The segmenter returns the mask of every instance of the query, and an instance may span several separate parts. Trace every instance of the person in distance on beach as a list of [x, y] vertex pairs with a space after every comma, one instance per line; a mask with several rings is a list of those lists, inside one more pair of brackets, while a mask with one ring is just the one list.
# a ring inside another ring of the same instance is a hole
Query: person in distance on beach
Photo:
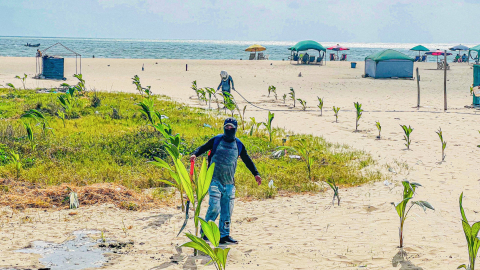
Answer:
[[222, 88], [222, 92], [226, 92], [230, 93], [230, 91], [231, 87], [234, 91], [235, 90], [234, 83], [232, 77], [225, 71], [221, 71], [220, 75], [221, 77], [221, 81], [218, 87], [217, 86], [217, 91], [221, 88]]
[[230, 231], [231, 217], [233, 210], [235, 195], [235, 185], [234, 176], [237, 165], [237, 160], [239, 156], [253, 175], [258, 185], [261, 185], [262, 179], [259, 174], [255, 165], [248, 154], [242, 142], [235, 136], [237, 128], [237, 119], [230, 117], [224, 121], [224, 133], [211, 138], [208, 142], [196, 149], [191, 155], [190, 160], [194, 161], [196, 157], [210, 150], [208, 157], [208, 161], [209, 165], [215, 163], [214, 171], [211, 183], [209, 189], [209, 205], [205, 219], [207, 221], [215, 221], [220, 213], [219, 227], [220, 233], [220, 244], [234, 244], [239, 243], [230, 236]]

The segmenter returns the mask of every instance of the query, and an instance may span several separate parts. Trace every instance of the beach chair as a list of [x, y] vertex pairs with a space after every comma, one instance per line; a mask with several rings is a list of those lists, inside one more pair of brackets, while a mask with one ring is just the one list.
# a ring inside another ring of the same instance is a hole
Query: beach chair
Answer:
[[256, 53], [251, 53], [249, 57], [249, 60], [254, 60], [255, 58]]
[[340, 61], [346, 61], [347, 59], [347, 54], [342, 54]]
[[414, 62], [420, 62], [421, 60], [420, 56], [415, 56]]
[[317, 59], [316, 63], [322, 65], [323, 61], [323, 56], [319, 56]]
[[336, 54], [332, 53], [330, 55], [330, 61], [335, 61], [335, 55]]
[[303, 56], [302, 54], [301, 60], [302, 64], [307, 64], [309, 59], [309, 55], [308, 54], [304, 54]]
[[315, 63], [315, 61], [316, 57], [314, 56], [310, 56], [309, 59], [309, 64], [311, 64]]
[[427, 55], [423, 55], [420, 62], [426, 62], [427, 60]]
[[266, 60], [266, 59], [263, 53], [258, 53], [258, 58], [256, 59], [261, 60]]

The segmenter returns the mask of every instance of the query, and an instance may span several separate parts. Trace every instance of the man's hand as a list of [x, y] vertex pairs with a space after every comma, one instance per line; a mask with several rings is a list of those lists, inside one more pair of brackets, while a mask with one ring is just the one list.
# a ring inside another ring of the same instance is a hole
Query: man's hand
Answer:
[[261, 179], [260, 175], [256, 175], [255, 178], [255, 179], [259, 186], [260, 186], [262, 182], [262, 177]]
[[191, 155], [190, 160], [190, 162], [194, 162], [196, 157], [195, 155]]

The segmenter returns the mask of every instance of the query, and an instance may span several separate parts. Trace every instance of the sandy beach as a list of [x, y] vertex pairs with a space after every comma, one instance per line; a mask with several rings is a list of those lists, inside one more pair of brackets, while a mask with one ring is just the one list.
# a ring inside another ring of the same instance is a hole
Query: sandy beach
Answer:
[[[255, 201], [237, 200], [232, 221], [233, 234], [241, 243], [232, 247], [226, 269], [453, 269], [468, 261], [467, 245], [462, 228], [458, 201], [460, 193], [464, 192], [464, 208], [470, 222], [480, 220], [480, 169], [478, 165], [480, 137], [479, 110], [464, 107], [473, 103], [468, 89], [472, 82], [472, 69], [469, 65], [452, 63], [447, 75], [448, 111], [443, 111], [443, 71], [436, 70], [436, 63], [418, 63], [421, 79], [421, 107], [417, 108], [417, 80], [378, 80], [362, 78], [364, 63], [358, 61], [356, 69], [350, 68], [350, 62], [327, 62], [326, 66], [291, 65], [288, 61], [96, 59], [82, 60], [82, 71], [88, 90], [135, 92], [131, 77], [139, 75], [144, 86], [150, 85], [153, 92], [193, 106], [201, 106], [189, 86], [195, 79], [199, 87], [217, 87], [220, 81], [219, 72], [225, 69], [233, 78], [236, 90], [251, 102], [265, 110], [258, 109], [247, 103], [237, 93], [233, 93], [241, 108], [247, 104], [246, 116], [262, 120], [267, 119], [268, 109], [275, 110], [274, 125], [296, 132], [318, 135], [331, 142], [343, 144], [370, 153], [384, 173], [388, 183], [379, 182], [341, 190], [342, 206], [331, 206], [331, 192]], [[0, 209], [0, 267], [24, 269], [30, 267], [40, 268], [39, 255], [14, 252], [35, 240], [62, 242], [71, 236], [71, 232], [81, 229], [105, 230], [107, 237], [123, 241], [133, 240], [135, 245], [124, 254], [114, 254], [102, 269], [215, 269], [191, 257], [191, 249], [179, 250], [176, 246], [186, 241], [185, 237], [175, 237], [184, 217], [179, 209], [163, 208], [142, 212], [119, 210], [109, 204], [75, 210], [44, 210], [30, 209], [20, 212], [5, 208]], [[401, 201], [401, 182], [405, 179], [422, 184], [414, 199], [429, 201], [436, 210], [424, 212], [419, 208], [413, 209], [405, 227], [406, 260], [397, 261], [399, 217], [390, 203]], [[30, 79], [35, 73], [35, 58], [2, 57], [0, 61], [0, 86], [11, 82], [20, 89], [22, 85], [15, 75], [27, 74], [26, 88], [57, 88], [63, 81]], [[281, 98], [291, 87], [295, 88], [297, 97], [307, 101], [307, 110], [288, 107], [293, 102], [287, 98], [286, 106]], [[66, 59], [66, 83], [76, 84], [74, 59]], [[401, 124], [413, 127], [411, 151], [405, 149]], [[365, 111], [360, 121], [359, 132], [355, 132], [355, 102], [360, 102]], [[441, 163], [441, 144], [436, 132], [441, 127], [447, 144], [445, 161]], [[277, 87], [278, 101], [271, 96], [267, 98], [269, 84]], [[317, 96], [324, 98], [323, 117], [317, 107]], [[375, 120], [382, 124], [382, 138], [378, 141]], [[332, 106], [341, 107], [337, 124]], [[24, 216], [30, 216], [30, 222], [24, 222]]]

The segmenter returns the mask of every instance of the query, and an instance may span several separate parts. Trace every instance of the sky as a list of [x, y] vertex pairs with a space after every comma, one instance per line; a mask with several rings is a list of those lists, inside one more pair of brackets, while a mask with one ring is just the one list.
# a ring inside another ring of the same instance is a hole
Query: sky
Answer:
[[178, 39], [196, 40], [295, 41], [309, 39], [326, 42], [434, 43], [480, 43], [480, 33], [479, 20], [480, 0], [439, 0], [435, 1], [415, 0], [242, 0], [74, 0], [0, 0], [0, 36], [78, 37], [93, 38]]

